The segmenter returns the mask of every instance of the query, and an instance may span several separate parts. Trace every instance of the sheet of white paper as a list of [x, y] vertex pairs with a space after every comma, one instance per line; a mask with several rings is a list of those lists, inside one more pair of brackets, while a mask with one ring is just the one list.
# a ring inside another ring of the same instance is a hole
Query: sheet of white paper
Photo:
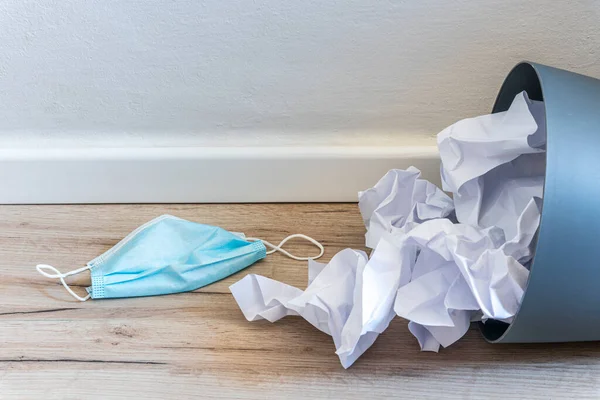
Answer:
[[353, 305], [354, 292], [357, 273], [363, 270], [368, 258], [364, 252], [350, 249], [345, 249], [335, 255], [323, 270], [301, 294], [287, 302], [286, 306], [295, 311], [313, 325], [322, 331], [332, 336], [337, 349], [340, 343], [341, 332]]
[[[394, 309], [397, 314], [413, 323], [412, 331], [417, 337], [422, 346], [426, 343], [431, 343], [430, 334], [441, 346], [448, 346], [465, 334], [467, 330], [474, 312], [483, 308], [479, 297], [499, 299], [488, 293], [489, 288], [472, 285], [471, 281], [479, 282], [479, 275], [472, 279], [472, 263], [485, 255], [490, 251], [500, 249], [504, 244], [502, 232], [498, 228], [480, 229], [462, 224], [454, 224], [446, 219], [425, 221], [406, 234], [396, 239], [399, 247], [406, 249], [419, 250], [419, 254], [413, 265], [408, 266], [413, 272], [410, 282], [399, 287], [395, 302]], [[508, 293], [511, 288], [517, 295], [524, 290], [509, 277], [509, 283], [500, 281], [498, 289]], [[504, 310], [505, 303], [500, 299], [494, 311], [498, 314], [490, 317], [500, 316], [504, 319], [509, 311]], [[512, 311], [514, 294], [506, 307]], [[490, 272], [500, 276], [501, 271], [497, 268]], [[420, 271], [419, 265], [427, 266], [425, 272]], [[425, 257], [426, 263], [419, 264], [421, 256]], [[489, 264], [478, 268], [485, 269], [495, 265]], [[518, 283], [524, 284], [520, 275]], [[423, 328], [417, 328], [415, 323]]]
[[308, 263], [308, 281], [307, 286], [311, 285], [311, 284], [314, 280], [322, 271], [326, 266], [327, 264], [318, 262], [313, 260], [309, 260]]
[[290, 300], [300, 295], [302, 291], [296, 288], [259, 275], [249, 274], [241, 280], [229, 287], [237, 303], [245, 307], [240, 307], [245, 317], [248, 321], [253, 321], [264, 319], [274, 322], [288, 315], [299, 315], [294, 311], [289, 309], [284, 305]]
[[532, 259], [533, 253], [534, 239], [540, 222], [542, 205], [541, 198], [533, 197], [527, 204], [519, 216], [516, 222], [515, 234], [512, 239], [507, 241], [502, 247], [503, 252], [507, 255], [511, 256], [524, 265]]
[[[423, 348], [435, 348], [433, 340], [445, 347], [453, 343], [466, 333], [474, 313], [481, 309], [487, 318], [506, 320], [516, 314], [515, 299], [521, 299], [528, 272], [523, 266], [502, 252], [501, 233], [495, 228], [491, 230], [481, 230], [462, 224], [453, 224], [446, 219], [427, 221], [411, 231], [399, 240], [403, 248], [416, 247], [420, 249], [419, 255], [413, 267], [413, 276], [410, 282], [399, 287], [395, 302], [394, 310], [400, 316], [412, 322], [412, 331]], [[417, 263], [421, 255], [426, 256], [428, 273], [418, 274]]]
[[423, 326], [409, 320], [408, 327], [409, 330], [417, 340], [420, 346], [422, 351], [426, 351], [439, 352], [440, 344], [427, 329]]
[[511, 240], [515, 234], [515, 223], [533, 196], [542, 198], [545, 167], [545, 117], [543, 103], [529, 100], [526, 93], [522, 92], [516, 96], [508, 111], [462, 120], [443, 130], [438, 136], [438, 143], [442, 165], [442, 180], [444, 189], [452, 192], [458, 222], [480, 227], [498, 226], [504, 230], [506, 239]]
[[342, 358], [349, 358], [356, 354], [362, 354], [366, 348], [364, 343], [371, 345], [378, 335], [386, 329], [395, 315], [393, 311], [393, 305], [398, 288], [410, 280], [410, 270], [402, 267], [409, 264], [410, 260], [415, 258], [415, 254], [408, 251], [403, 251], [385, 239], [381, 239], [363, 270], [357, 276], [354, 304], [341, 336], [341, 344], [336, 353]]
[[[529, 145], [530, 136], [534, 135], [535, 142], [544, 143], [545, 134], [533, 135], [538, 131], [538, 122], [544, 119], [543, 107], [539, 107], [539, 102], [529, 100], [527, 93], [523, 92], [516, 96], [508, 111], [461, 120], [440, 132], [437, 137], [438, 146], [443, 165], [442, 175], [444, 190], [456, 193], [464, 183], [483, 175], [494, 168], [513, 160], [523, 154], [528, 154], [544, 151], [539, 148], [534, 148]], [[534, 116], [531, 111], [530, 107], [533, 103], [536, 111]]]
[[445, 218], [453, 212], [454, 206], [451, 198], [433, 184], [423, 179], [419, 179], [420, 171], [412, 166], [405, 170], [391, 169], [374, 187], [359, 193], [359, 208], [367, 228], [366, 239], [366, 247], [375, 248], [384, 233], [388, 233], [396, 231], [402, 231], [406, 224], [412, 226], [417, 223], [436, 218]]
[[[250, 321], [265, 319], [273, 322], [287, 315], [300, 315], [319, 330], [332, 336], [341, 363], [346, 368], [353, 364], [359, 356], [371, 346], [381, 331], [385, 329], [394, 315], [391, 309], [395, 295], [395, 290], [388, 288], [387, 292], [389, 307], [387, 315], [382, 316], [383, 321], [375, 320], [372, 314], [367, 324], [363, 324], [363, 293], [371, 294], [371, 290], [365, 290], [363, 280], [367, 266], [368, 257], [365, 252], [347, 249], [336, 254], [326, 266], [313, 261], [309, 265], [310, 284], [304, 291], [264, 277], [251, 274], [231, 286], [230, 290], [246, 318]], [[376, 315], [378, 304], [367, 302], [367, 308]], [[368, 269], [378, 268], [376, 258]]]

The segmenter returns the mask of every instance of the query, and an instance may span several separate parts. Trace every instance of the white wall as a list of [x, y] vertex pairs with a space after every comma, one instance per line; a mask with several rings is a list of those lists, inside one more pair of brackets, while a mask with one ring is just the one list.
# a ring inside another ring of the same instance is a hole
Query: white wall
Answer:
[[417, 0], [394, 1], [249, 0], [91, 0], [5, 0], [0, 3], [0, 140], [1, 146], [98, 145], [107, 146], [207, 144], [330, 144], [349, 143], [404, 144], [426, 140], [456, 119], [488, 112], [505, 73], [519, 60], [528, 59], [600, 77], [600, 3], [596, 1], [517, 0], [479, 1]]

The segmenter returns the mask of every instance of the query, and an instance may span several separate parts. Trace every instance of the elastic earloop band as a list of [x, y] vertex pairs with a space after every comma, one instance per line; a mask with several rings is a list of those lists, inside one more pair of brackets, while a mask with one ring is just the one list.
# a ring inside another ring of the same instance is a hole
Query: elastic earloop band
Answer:
[[[36, 266], [36, 270], [45, 277], [53, 279], [59, 279], [66, 290], [76, 299], [83, 302], [90, 298], [90, 294], [84, 297], [81, 297], [74, 292], [72, 290], [68, 285], [64, 279], [66, 277], [78, 274], [91, 268], [89, 266], [83, 267], [63, 274], [54, 267], [49, 265], [44, 264], [40, 264]], [[44, 270], [50, 270], [55, 274], [50, 274]]]
[[[261, 239], [255, 238], [246, 238], [246, 240], [251, 241], [260, 241], [268, 247], [272, 249], [265, 254], [272, 254], [277, 251], [282, 253], [290, 258], [300, 261], [314, 260], [320, 258], [324, 253], [324, 248], [319, 242], [312, 238], [308, 236], [301, 234], [293, 234], [283, 239], [277, 246], [276, 246], [271, 243]], [[319, 248], [320, 252], [317, 256], [309, 257], [298, 257], [281, 248], [288, 241], [295, 238], [301, 238], [306, 240], [310, 242]]]

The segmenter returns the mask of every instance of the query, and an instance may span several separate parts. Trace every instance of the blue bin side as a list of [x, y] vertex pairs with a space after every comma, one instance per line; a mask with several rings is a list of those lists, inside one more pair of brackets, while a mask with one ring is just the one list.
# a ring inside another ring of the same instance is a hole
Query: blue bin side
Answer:
[[479, 325], [486, 339], [494, 343], [591, 341], [600, 340], [600, 80], [567, 71], [525, 61], [518, 65], [509, 73], [498, 95], [493, 112], [507, 111], [515, 95], [526, 89], [531, 98], [545, 101], [547, 138], [546, 171], [542, 214], [535, 255], [521, 307], [511, 325], [493, 321]]

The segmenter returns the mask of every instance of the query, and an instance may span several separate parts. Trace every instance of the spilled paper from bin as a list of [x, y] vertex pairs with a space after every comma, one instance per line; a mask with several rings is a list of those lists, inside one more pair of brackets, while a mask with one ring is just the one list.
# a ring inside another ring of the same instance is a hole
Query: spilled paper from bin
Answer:
[[436, 351], [457, 341], [466, 333], [472, 321], [493, 319], [510, 323], [518, 310], [528, 277], [536, 233], [539, 223], [545, 164], [545, 119], [543, 102], [531, 101], [524, 91], [516, 96], [508, 111], [462, 120], [438, 133], [437, 139], [441, 160], [442, 189], [420, 178], [420, 171], [413, 167], [403, 170], [391, 170], [372, 188], [359, 193], [359, 207], [366, 227], [365, 244], [372, 250], [370, 256], [359, 250], [345, 249], [334, 256], [327, 265], [309, 261], [307, 286], [304, 290], [252, 273], [231, 286], [230, 290], [248, 321], [264, 319], [273, 322], [287, 316], [300, 316], [322, 332], [332, 336], [337, 354], [344, 368], [349, 367], [370, 347], [396, 316], [404, 318], [423, 351]]

